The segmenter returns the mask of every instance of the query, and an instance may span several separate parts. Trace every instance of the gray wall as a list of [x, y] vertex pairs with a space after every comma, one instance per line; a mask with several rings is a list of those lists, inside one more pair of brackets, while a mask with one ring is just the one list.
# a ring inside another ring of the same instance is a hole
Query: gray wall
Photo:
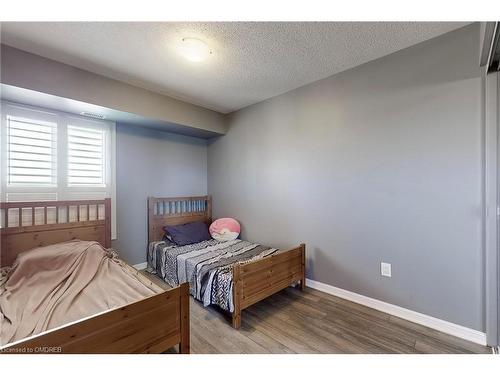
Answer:
[[0, 79], [3, 84], [19, 87], [92, 104], [157, 120], [188, 126], [194, 128], [221, 134], [225, 133], [225, 125], [223, 121], [223, 115], [217, 112], [128, 84], [37, 55], [1, 44], [1, 74]]
[[[214, 200], [214, 217], [232, 216], [241, 220], [244, 238], [282, 247], [305, 242], [307, 246], [307, 277], [475, 329], [484, 331], [482, 223], [482, 101], [478, 54], [479, 26], [470, 26], [238, 111], [228, 117], [229, 129], [227, 135], [208, 142], [208, 189]], [[392, 279], [380, 276], [380, 261], [392, 263]]]
[[113, 242], [113, 247], [119, 250], [120, 256], [130, 264], [138, 264], [146, 261], [147, 234], [147, 196], [154, 196], [163, 197], [168, 196], [205, 195], [207, 191], [207, 151], [206, 140], [168, 133], [119, 123], [117, 127], [116, 153], [117, 217], [117, 240]]

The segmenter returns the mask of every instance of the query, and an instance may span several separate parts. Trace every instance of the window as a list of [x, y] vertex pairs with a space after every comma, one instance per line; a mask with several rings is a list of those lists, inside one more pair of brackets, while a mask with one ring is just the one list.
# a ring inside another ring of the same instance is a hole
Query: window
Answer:
[[69, 125], [67, 133], [68, 137], [68, 186], [106, 186], [104, 157], [105, 155], [105, 130], [99, 129]]
[[7, 175], [7, 182], [8, 186], [53, 186], [57, 185], [56, 174], [56, 123], [46, 123], [30, 119], [7, 116], [7, 160], [8, 164]]
[[116, 239], [115, 200], [115, 123], [107, 121], [90, 119], [75, 115], [5, 102], [1, 102], [2, 116], [0, 139], [1, 173], [1, 183], [0, 198], [4, 201], [36, 201], [94, 199], [112, 198], [112, 237]]

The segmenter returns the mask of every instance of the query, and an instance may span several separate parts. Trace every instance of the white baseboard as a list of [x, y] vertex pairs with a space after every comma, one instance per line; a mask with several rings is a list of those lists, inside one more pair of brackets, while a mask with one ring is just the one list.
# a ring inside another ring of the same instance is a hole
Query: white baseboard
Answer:
[[132, 266], [138, 270], [142, 270], [147, 268], [147, 262], [142, 262], [144, 263], [140, 263]]
[[478, 331], [443, 320], [388, 303], [333, 286], [309, 279], [306, 279], [306, 285], [314, 289], [366, 306], [424, 326], [473, 342], [482, 345], [486, 346], [486, 333]]

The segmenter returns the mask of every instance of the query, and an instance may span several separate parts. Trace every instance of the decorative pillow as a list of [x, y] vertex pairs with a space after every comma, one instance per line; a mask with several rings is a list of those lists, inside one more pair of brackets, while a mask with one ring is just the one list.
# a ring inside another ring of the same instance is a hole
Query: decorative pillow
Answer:
[[229, 241], [234, 240], [239, 237], [240, 231], [240, 224], [235, 219], [231, 218], [221, 218], [214, 221], [210, 226], [209, 230], [212, 237], [213, 238], [219, 241]]
[[164, 227], [167, 237], [170, 236], [170, 240], [177, 245], [181, 246], [190, 244], [200, 242], [211, 239], [207, 224], [204, 222], [198, 221], [200, 222], [194, 222], [181, 225], [169, 226]]

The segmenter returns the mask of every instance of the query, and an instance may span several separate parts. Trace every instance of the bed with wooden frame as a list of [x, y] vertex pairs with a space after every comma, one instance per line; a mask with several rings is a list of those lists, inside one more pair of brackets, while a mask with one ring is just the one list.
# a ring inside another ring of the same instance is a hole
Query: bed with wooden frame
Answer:
[[[44, 353], [43, 348], [61, 348], [56, 352], [69, 353], [161, 353], [178, 344], [180, 353], [189, 353], [189, 291], [188, 284], [183, 284], [178, 287], [157, 294], [127, 305], [90, 316], [1, 347], [0, 352], [7, 353]], [[1, 253], [0, 260], [2, 267], [11, 265], [19, 253], [36, 247], [49, 245], [74, 239], [97, 241], [105, 248], [111, 248], [111, 203], [109, 198], [102, 200], [86, 200], [39, 202], [1, 202], [2, 226], [0, 230]], [[130, 271], [138, 275], [146, 285], [152, 282], [124, 262], [120, 260]], [[77, 220], [69, 221], [71, 208]], [[11, 225], [11, 214], [17, 217], [15, 225]], [[31, 216], [27, 226], [24, 222], [26, 216]], [[64, 211], [66, 216], [63, 220], [60, 216]], [[92, 209], [95, 214], [90, 216]]]
[[[241, 312], [246, 308], [260, 301], [297, 282], [301, 289], [305, 289], [305, 243], [296, 247], [246, 264], [234, 264], [233, 269], [233, 291], [234, 311], [232, 315], [232, 326], [237, 329], [241, 327]], [[212, 220], [212, 201], [210, 196], [195, 196], [191, 197], [170, 197], [164, 198], [148, 197], [148, 242], [161, 241], [164, 235], [164, 226], [184, 224], [197, 221], [204, 221], [209, 225]]]

